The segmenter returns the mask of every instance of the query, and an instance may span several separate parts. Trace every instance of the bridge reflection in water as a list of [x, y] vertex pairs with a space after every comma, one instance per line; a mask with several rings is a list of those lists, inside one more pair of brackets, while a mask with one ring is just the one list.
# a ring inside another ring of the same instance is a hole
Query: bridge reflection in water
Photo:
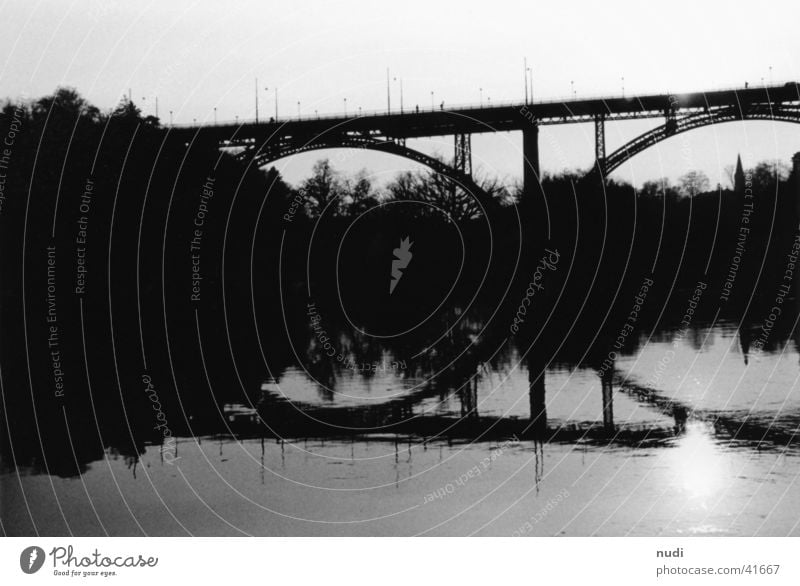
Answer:
[[[689, 422], [706, 425], [720, 441], [733, 440], [739, 445], [768, 446], [791, 446], [796, 444], [798, 418], [789, 414], [784, 425], [777, 425], [774, 418], [759, 418], [733, 410], [728, 412], [694, 407], [654, 389], [636, 384], [613, 369], [593, 375], [595, 380], [580, 401], [591, 401], [591, 394], [599, 395], [600, 412], [598, 420], [548, 419], [547, 370], [541, 364], [532, 368], [528, 360], [527, 371], [528, 418], [517, 414], [480, 414], [481, 406], [494, 391], [507, 392], [506, 388], [487, 389], [480, 383], [480, 372], [445, 390], [433, 381], [420, 385], [410, 392], [399, 397], [372, 404], [339, 407], [288, 398], [277, 381], [263, 383], [261, 401], [252, 409], [242, 409], [229, 414], [229, 431], [237, 438], [269, 437], [289, 440], [307, 438], [357, 438], [373, 441], [396, 441], [400, 436], [422, 444], [439, 441], [499, 441], [510, 438], [546, 443], [618, 445], [634, 447], [669, 445], [685, 433]], [[627, 414], [620, 423], [614, 420], [614, 400], [625, 400], [629, 412], [631, 401], [635, 410], [647, 411], [652, 416], [637, 418]], [[450, 398], [459, 401], [458, 410], [443, 406]]]

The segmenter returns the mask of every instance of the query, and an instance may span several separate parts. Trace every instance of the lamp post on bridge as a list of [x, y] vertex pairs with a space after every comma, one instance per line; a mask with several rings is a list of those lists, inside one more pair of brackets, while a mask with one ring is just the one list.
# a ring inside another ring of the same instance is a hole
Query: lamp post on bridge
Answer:
[[301, 103], [298, 99], [297, 104], [298, 116], [298, 120], [301, 116]]
[[141, 98], [143, 103], [143, 108], [142, 108], [144, 111], [145, 107], [144, 109], [144, 104], [146, 101], [146, 97], [144, 96]]
[[482, 108], [483, 104], [483, 87], [479, 88], [480, 98], [480, 105]]
[[402, 78], [394, 77], [393, 80], [395, 81], [399, 81], [400, 95], [400, 113], [402, 114], [404, 109], [403, 102], [403, 82]]
[[431, 108], [432, 112], [435, 108], [434, 103], [434, 91], [432, 91], [430, 92], [431, 98]]
[[621, 77], [622, 89], [622, 96], [624, 99], [625, 95], [625, 80], [624, 76]]
[[347, 115], [347, 98], [345, 97], [343, 98], [344, 108], [344, 112], [345, 118]]
[[524, 93], [525, 97], [524, 100], [524, 104], [527, 105], [528, 103], [528, 74], [527, 59], [525, 56], [524, 61]]
[[214, 124], [216, 127], [217, 123], [217, 107], [215, 107], [213, 108], [214, 116]]
[[530, 99], [532, 105], [534, 101], [534, 92], [532, 68], [529, 68], [529, 81], [530, 87], [529, 86]]
[[533, 85], [532, 70], [530, 67], [526, 67], [526, 103], [528, 103], [528, 99], [530, 99], [530, 103], [533, 103]]
[[173, 111], [171, 110], [169, 111], [170, 117], [170, 126], [173, 126]]
[[[275, 115], [274, 119], [277, 123], [278, 117], [278, 89], [279, 88], [275, 87]], [[265, 87], [264, 89], [266, 93], [267, 92], [269, 91], [269, 87]], [[255, 122], [258, 122], [257, 118]]]
[[387, 88], [387, 114], [391, 114], [391, 99], [390, 94], [391, 96], [390, 85], [390, 70], [387, 66], [386, 72]]

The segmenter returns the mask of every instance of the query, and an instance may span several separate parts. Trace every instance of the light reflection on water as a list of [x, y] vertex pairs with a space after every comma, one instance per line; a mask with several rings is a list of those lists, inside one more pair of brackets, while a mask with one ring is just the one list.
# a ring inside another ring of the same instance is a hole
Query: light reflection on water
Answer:
[[[202, 438], [180, 440], [178, 465], [161, 463], [156, 446], [148, 449], [138, 463], [135, 476], [129, 461], [112, 457], [92, 465], [80, 480], [27, 475], [20, 480], [27, 498], [41, 499], [39, 531], [67, 533], [66, 524], [52, 498], [51, 480], [59, 495], [69, 527], [76, 535], [101, 534], [98, 516], [111, 534], [141, 534], [133, 517], [147, 534], [268, 535], [582, 535], [798, 535], [797, 501], [792, 489], [800, 459], [797, 455], [734, 449], [715, 442], [707, 425], [689, 424], [685, 434], [668, 446], [652, 448], [595, 447], [553, 444], [537, 447], [533, 442], [425, 444], [419, 442], [307, 440], [288, 442]], [[3, 481], [10, 525], [23, 523], [24, 504], [17, 480], [5, 475]], [[468, 476], [477, 466], [482, 472]]]
[[685, 491], [688, 498], [700, 502], [705, 508], [708, 504], [711, 498], [717, 496], [720, 490], [724, 489], [724, 480], [727, 475], [725, 464], [726, 457], [714, 441], [708, 430], [707, 426], [696, 422], [687, 426], [685, 434], [677, 440], [673, 449], [668, 451], [668, 462], [673, 466], [677, 486]]

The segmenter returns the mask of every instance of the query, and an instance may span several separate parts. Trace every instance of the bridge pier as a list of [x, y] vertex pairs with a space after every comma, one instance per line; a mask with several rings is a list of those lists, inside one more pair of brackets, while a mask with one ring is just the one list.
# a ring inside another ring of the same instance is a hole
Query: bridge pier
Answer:
[[595, 124], [595, 147], [596, 171], [601, 175], [601, 179], [605, 182], [604, 166], [606, 157], [605, 132], [605, 115], [603, 114], [596, 115], [594, 120]]
[[535, 120], [523, 130], [523, 155], [524, 161], [523, 184], [523, 189], [524, 197], [530, 199], [538, 189], [540, 182], [539, 149], [538, 141], [539, 129], [538, 124]]
[[471, 176], [472, 167], [471, 148], [471, 134], [456, 134], [454, 138], [454, 166], [456, 170], [468, 176]]
[[529, 373], [529, 384], [530, 428], [536, 438], [542, 438], [545, 434], [547, 430], [547, 419], [545, 393], [545, 365], [537, 360], [529, 359], [528, 363]]
[[796, 152], [792, 158], [793, 167], [792, 174], [792, 178], [794, 186], [797, 219], [800, 223], [800, 152]]
[[601, 378], [602, 395], [603, 424], [606, 431], [610, 433], [614, 431], [613, 398], [613, 370], [609, 370], [605, 372]]

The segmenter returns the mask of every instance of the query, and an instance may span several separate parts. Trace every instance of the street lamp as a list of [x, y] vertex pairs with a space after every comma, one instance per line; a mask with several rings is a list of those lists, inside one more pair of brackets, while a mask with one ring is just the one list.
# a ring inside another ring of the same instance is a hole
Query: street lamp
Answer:
[[480, 105], [482, 108], [483, 100], [483, 91], [482, 86], [480, 89], [479, 87], [480, 97]]
[[622, 89], [622, 96], [624, 99], [625, 93], [625, 80], [624, 76], [621, 77]]
[[171, 110], [169, 111], [170, 117], [170, 126], [174, 125], [173, 124], [173, 111]]
[[344, 106], [344, 115], [347, 116], [347, 97], [343, 98]]
[[527, 74], [528, 76], [526, 80], [529, 85], [529, 92], [526, 86], [526, 100], [528, 95], [530, 96], [530, 103], [533, 103], [533, 87], [532, 70], [529, 66], [527, 69]]
[[527, 59], [528, 58], [524, 57], [524, 84], [525, 98], [524, 102], [527, 106], [528, 102], [528, 73], [529, 69], [527, 66]]
[[[155, 117], [158, 118], [158, 98], [159, 97], [155, 96]], [[146, 98], [144, 95], [142, 98], [143, 103], [144, 102], [146, 102]], [[143, 110], [145, 109], [143, 104]]]
[[[279, 88], [275, 87], [275, 116], [274, 118], [276, 122], [278, 119], [278, 89]], [[268, 92], [269, 88], [270, 87], [266, 87], [264, 88], [265, 92]]]
[[434, 102], [434, 91], [432, 91], [430, 92], [431, 98], [431, 109], [433, 110], [435, 109]]
[[298, 99], [297, 104], [298, 114], [298, 118], [302, 117], [301, 116], [301, 103]]
[[576, 94], [574, 87], [574, 81], [571, 80], [570, 82], [571, 86], [571, 93], [573, 98], [575, 98]]
[[214, 124], [216, 127], [217, 123], [217, 107], [215, 107], [213, 108], [214, 114]]
[[403, 85], [402, 78], [393, 77], [394, 82], [395, 81], [399, 81], [400, 93], [400, 112], [402, 115], [403, 111]]

